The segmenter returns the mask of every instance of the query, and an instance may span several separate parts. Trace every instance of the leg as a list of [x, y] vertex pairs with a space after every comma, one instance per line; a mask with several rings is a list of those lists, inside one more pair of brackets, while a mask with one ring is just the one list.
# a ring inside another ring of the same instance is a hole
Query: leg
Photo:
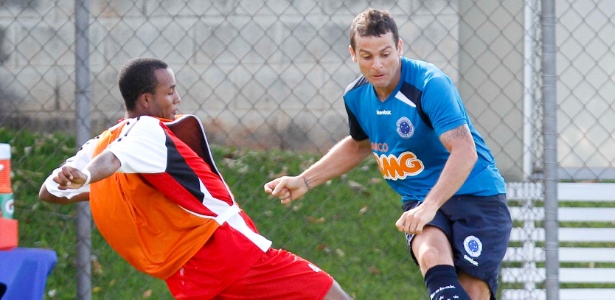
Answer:
[[459, 281], [464, 288], [473, 300], [490, 300], [491, 294], [488, 285], [482, 280], [468, 274], [464, 272], [458, 272]]
[[[495, 299], [495, 292], [498, 286], [498, 270], [506, 251], [512, 223], [509, 211], [507, 207], [505, 195], [496, 195], [485, 197], [453, 197], [442, 206], [433, 220], [429, 224], [433, 227], [428, 227], [419, 235], [406, 235], [406, 239], [412, 252], [413, 256], [425, 278], [428, 289], [430, 284], [436, 286], [443, 283], [434, 283], [439, 278], [445, 278], [466, 291], [467, 297], [476, 300]], [[419, 204], [408, 202], [404, 206], [404, 210], [412, 209]]]
[[348, 294], [343, 291], [339, 284], [335, 281], [334, 280], [333, 284], [326, 295], [324, 299], [325, 300], [350, 300], [352, 299]]
[[429, 269], [437, 265], [449, 265], [453, 266], [453, 260], [452, 249], [445, 234], [438, 228], [431, 226], [426, 226], [422, 234], [415, 235], [412, 240], [412, 249], [421, 270], [423, 277]]
[[451, 246], [443, 231], [433, 226], [429, 226], [424, 229], [422, 234], [415, 235], [412, 240], [412, 250], [415, 256], [425, 280], [425, 284], [429, 292], [430, 299], [447, 299], [472, 300], [459, 281], [456, 270], [453, 264], [453, 256]]

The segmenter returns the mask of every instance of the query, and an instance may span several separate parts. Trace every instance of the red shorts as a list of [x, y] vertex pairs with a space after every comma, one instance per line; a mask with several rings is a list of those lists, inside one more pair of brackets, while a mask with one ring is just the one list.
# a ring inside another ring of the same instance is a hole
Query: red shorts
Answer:
[[[189, 291], [184, 290], [181, 297], [176, 299], [202, 299], [231, 300], [248, 299], [252, 300], [267, 299], [319, 300], [323, 299], [333, 284], [333, 278], [327, 273], [308, 261], [288, 251], [276, 249], [269, 249], [246, 273], [226, 287], [213, 298], [205, 297], [203, 295], [211, 294], [212, 290], [198, 290], [211, 286], [208, 282], [198, 283], [198, 277], [206, 280], [207, 276], [200, 277], [199, 269], [191, 268], [184, 268], [183, 273], [184, 278], [192, 278]], [[171, 283], [167, 279], [167, 284]]]
[[270, 249], [263, 257], [261, 261], [256, 264], [242, 277], [223, 291], [216, 299], [293, 299], [318, 300], [323, 299], [333, 284], [333, 278], [328, 274], [310, 262], [294, 254], [284, 250]]
[[273, 249], [269, 249], [262, 259], [258, 262], [245, 274], [218, 295], [217, 299], [293, 299], [318, 300], [323, 299], [333, 284], [333, 278], [328, 274], [310, 262], [294, 254], [284, 250]]

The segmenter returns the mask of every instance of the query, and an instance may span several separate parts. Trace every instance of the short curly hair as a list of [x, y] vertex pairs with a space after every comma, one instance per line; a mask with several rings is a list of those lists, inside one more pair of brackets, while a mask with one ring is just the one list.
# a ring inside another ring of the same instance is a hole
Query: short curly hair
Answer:
[[374, 36], [378, 37], [389, 32], [393, 33], [394, 42], [397, 48], [399, 37], [398, 28], [395, 21], [389, 13], [376, 9], [370, 8], [356, 16], [351, 25], [349, 34], [350, 40], [350, 44], [353, 50], [355, 50], [355, 36], [357, 35], [363, 37], [370, 36]]
[[128, 61], [121, 69], [118, 76], [118, 83], [120, 91], [125, 103], [126, 109], [130, 111], [135, 108], [138, 97], [144, 93], [155, 93], [155, 88], [158, 83], [154, 72], [159, 69], [164, 69], [168, 68], [168, 64], [161, 60], [153, 58], [143, 58], [139, 57]]

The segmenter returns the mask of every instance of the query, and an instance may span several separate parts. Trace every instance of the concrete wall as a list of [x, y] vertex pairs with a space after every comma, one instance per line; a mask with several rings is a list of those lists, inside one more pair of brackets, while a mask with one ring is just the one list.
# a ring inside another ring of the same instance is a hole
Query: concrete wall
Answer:
[[[495, 154], [500, 167], [510, 181], [522, 178], [523, 144], [523, 1], [402, 0], [398, 1], [301, 1], [175, 0], [151, 1], [91, 0], [90, 29], [91, 106], [93, 134], [122, 118], [123, 104], [116, 85], [117, 72], [124, 62], [135, 56], [152, 56], [165, 59], [175, 71], [182, 100], [181, 111], [199, 115], [206, 123], [210, 139], [216, 143], [265, 149], [274, 148], [324, 152], [348, 132], [346, 115], [341, 98], [344, 87], [358, 75], [358, 68], [351, 62], [348, 52], [348, 26], [356, 14], [370, 6], [387, 10], [396, 18], [405, 47], [404, 56], [430, 61], [443, 69], [456, 83], [475, 124]], [[74, 4], [73, 0], [29, 1], [5, 0], [0, 8], [0, 125], [72, 131], [75, 105]], [[573, 168], [586, 164], [611, 167], [614, 163], [613, 122], [613, 73], [613, 24], [607, 21], [615, 15], [612, 8], [591, 0], [570, 2], [558, 0], [558, 16], [562, 21], [558, 39], [561, 51], [557, 68], [563, 74], [558, 88], [562, 111], [558, 116], [561, 120], [560, 159], [564, 165]], [[540, 135], [537, 131], [532, 156], [540, 167]], [[533, 88], [538, 91], [540, 77]]]
[[458, 88], [465, 101], [467, 109], [474, 118], [475, 125], [497, 157], [498, 167], [503, 170], [508, 180], [515, 181], [522, 180], [523, 142], [523, 22], [523, 1], [507, 0], [503, 1], [460, 1], [459, 11], [462, 12], [459, 34], [460, 38], [459, 71], [460, 77]]

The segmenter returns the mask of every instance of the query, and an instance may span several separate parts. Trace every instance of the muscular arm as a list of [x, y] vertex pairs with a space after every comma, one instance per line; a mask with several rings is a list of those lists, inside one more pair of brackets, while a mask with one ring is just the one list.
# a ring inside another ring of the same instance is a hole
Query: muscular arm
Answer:
[[437, 210], [449, 199], [456, 193], [466, 180], [478, 158], [476, 151], [476, 147], [470, 131], [467, 125], [463, 125], [444, 133], [440, 136], [440, 140], [450, 153], [450, 155], [438, 180], [425, 199], [422, 205], [403, 213], [396, 223], [398, 230], [413, 234], [421, 234], [424, 226], [434, 218]]
[[371, 152], [369, 140], [357, 141], [348, 136], [342, 140], [328, 151], [320, 160], [311, 166], [300, 175], [292, 177], [286, 176], [275, 179], [265, 184], [264, 188], [266, 193], [268, 193], [279, 198], [283, 204], [288, 203], [303, 196], [309, 189], [326, 182], [349, 171], [360, 164]]
[[310, 187], [314, 187], [334, 178], [346, 173], [360, 164], [371, 152], [369, 140], [357, 141], [348, 136], [339, 142], [333, 147], [318, 161], [298, 176], [306, 179]]
[[474, 141], [467, 125], [463, 125], [444, 133], [440, 137], [441, 142], [450, 153], [450, 155], [438, 180], [427, 196], [424, 204], [434, 205], [438, 208], [440, 207], [459, 190], [468, 177], [478, 158]]

